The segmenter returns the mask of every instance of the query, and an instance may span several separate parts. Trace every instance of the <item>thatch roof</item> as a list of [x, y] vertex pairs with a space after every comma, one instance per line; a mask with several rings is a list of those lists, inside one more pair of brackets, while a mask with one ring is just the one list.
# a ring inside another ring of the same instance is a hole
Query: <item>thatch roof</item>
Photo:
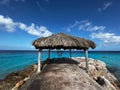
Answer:
[[94, 49], [96, 46], [94, 42], [93, 41], [78, 37], [72, 36], [67, 34], [61, 33], [57, 33], [59, 34], [54, 34], [50, 36], [46, 37], [39, 38], [34, 41], [33, 44], [34, 45], [36, 49], [63, 49], [61, 48], [66, 49], [86, 49], [90, 48]]

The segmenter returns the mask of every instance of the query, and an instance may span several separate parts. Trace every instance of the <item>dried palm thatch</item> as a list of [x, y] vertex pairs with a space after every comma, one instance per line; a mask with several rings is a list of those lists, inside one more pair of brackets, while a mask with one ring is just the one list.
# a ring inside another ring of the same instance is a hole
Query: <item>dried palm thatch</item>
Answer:
[[82, 38], [77, 37], [62, 33], [57, 33], [59, 34], [56, 34], [46, 37], [39, 38], [33, 42], [33, 46], [34, 45], [36, 49], [63, 49], [61, 48], [66, 49], [86, 49], [90, 48], [94, 49], [96, 46], [94, 42], [93, 41]]

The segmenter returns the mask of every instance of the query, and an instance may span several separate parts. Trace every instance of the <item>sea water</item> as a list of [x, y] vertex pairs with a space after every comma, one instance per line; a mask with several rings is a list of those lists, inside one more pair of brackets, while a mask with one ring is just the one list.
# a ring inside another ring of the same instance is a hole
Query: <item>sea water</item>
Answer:
[[[6, 78], [4, 77], [10, 73], [17, 71], [19, 71], [26, 68], [27, 67], [33, 64], [37, 63], [38, 56], [38, 52], [36, 51], [0, 51], [0, 79]], [[96, 60], [100, 60], [105, 62], [109, 70], [120, 80], [120, 52], [118, 51], [89, 51], [89, 58], [92, 58]], [[51, 51], [50, 57], [53, 58], [65, 57], [69, 57], [70, 55], [69, 51]], [[85, 56], [84, 52], [80, 51], [72, 51], [71, 55], [73, 56], [71, 57], [83, 57]], [[48, 52], [46, 51], [42, 51], [41, 61], [47, 60], [45, 59], [48, 58]]]

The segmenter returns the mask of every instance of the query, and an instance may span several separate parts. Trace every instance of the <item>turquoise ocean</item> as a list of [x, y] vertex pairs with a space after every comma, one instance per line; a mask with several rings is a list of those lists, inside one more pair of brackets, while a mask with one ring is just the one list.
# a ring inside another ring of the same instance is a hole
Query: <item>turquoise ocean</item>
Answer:
[[[31, 65], [35, 63], [37, 63], [38, 53], [37, 51], [12, 51], [8, 50], [10, 51], [4, 50], [6, 51], [0, 51], [0, 79], [4, 79], [6, 75], [7, 75], [13, 72], [22, 70]], [[104, 61], [106, 64], [108, 69], [120, 80], [120, 51], [89, 51], [89, 58], [92, 58], [98, 60]], [[85, 56], [84, 52], [80, 51], [72, 51], [72, 57], [83, 57]], [[46, 51], [42, 51], [42, 57], [41, 61], [44, 61], [48, 56], [48, 52]], [[56, 51], [51, 51], [51, 58], [59, 58], [58, 52]], [[65, 57], [69, 57], [69, 51], [61, 51], [62, 55], [60, 56]]]

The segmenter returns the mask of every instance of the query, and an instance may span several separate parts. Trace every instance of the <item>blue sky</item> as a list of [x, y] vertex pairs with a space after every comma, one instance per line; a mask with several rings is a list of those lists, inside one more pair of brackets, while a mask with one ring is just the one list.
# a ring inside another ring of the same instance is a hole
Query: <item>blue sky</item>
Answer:
[[64, 33], [77, 36], [92, 40], [97, 44], [97, 48], [94, 50], [120, 50], [120, 0], [0, 0], [0, 50], [34, 50], [34, 48], [32, 45], [33, 40], [34, 40], [40, 37], [45, 37], [55, 33], [64, 32]]

